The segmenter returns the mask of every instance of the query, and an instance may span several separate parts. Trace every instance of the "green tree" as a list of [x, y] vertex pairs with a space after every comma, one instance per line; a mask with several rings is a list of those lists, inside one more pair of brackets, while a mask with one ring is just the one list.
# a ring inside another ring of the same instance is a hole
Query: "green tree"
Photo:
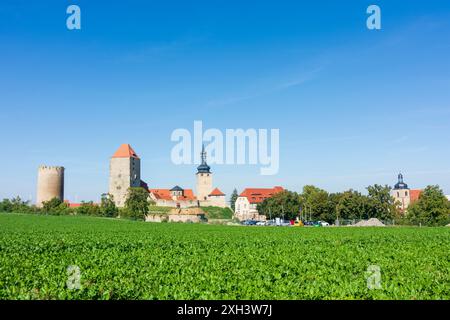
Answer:
[[8, 213], [13, 212], [13, 205], [9, 199], [3, 199], [3, 200], [0, 204], [0, 212], [6, 212]]
[[429, 226], [440, 226], [445, 225], [450, 222], [450, 205], [442, 190], [436, 185], [432, 186], [427, 186], [420, 195], [418, 200], [409, 206], [406, 215], [406, 220], [413, 224], [420, 225], [418, 224]]
[[377, 218], [384, 221], [387, 220], [391, 220], [398, 217], [399, 213], [398, 209], [395, 203], [395, 199], [390, 195], [391, 189], [388, 185], [383, 186], [377, 184], [367, 187], [368, 193], [368, 218]]
[[239, 197], [237, 189], [235, 188], [232, 193], [230, 199], [230, 206], [234, 214], [235, 210], [235, 203], [238, 197]]
[[70, 211], [67, 203], [65, 203], [61, 200], [55, 197], [48, 201], [44, 201], [43, 204], [42, 211], [46, 214], [58, 215], [65, 214], [69, 213]]
[[337, 218], [338, 218], [337, 209], [338, 205], [341, 200], [343, 196], [343, 193], [330, 193], [328, 197], [328, 214], [329, 218], [324, 220], [330, 223], [335, 223]]
[[144, 188], [138, 187], [133, 187], [128, 189], [127, 198], [125, 202], [125, 207], [127, 214], [127, 216], [133, 219], [138, 220], [144, 220], [149, 210], [149, 207], [152, 203], [149, 198], [149, 194]]
[[336, 207], [336, 214], [338, 219], [352, 220], [355, 219], [367, 219], [369, 216], [369, 207], [370, 209], [368, 198], [360, 193], [351, 189], [342, 193], [339, 202]]
[[101, 215], [105, 217], [115, 217], [117, 216], [119, 211], [115, 204], [114, 200], [113, 195], [109, 194], [102, 194], [101, 199]]
[[80, 215], [96, 216], [100, 216], [101, 214], [101, 209], [98, 205], [93, 203], [92, 201], [86, 202], [82, 201], [81, 205], [76, 209], [76, 213]]
[[329, 200], [329, 196], [326, 191], [311, 185], [304, 186], [302, 194], [300, 194], [301, 215], [304, 220], [319, 220], [331, 222], [334, 220], [333, 215], [334, 211], [330, 207]]
[[34, 208], [30, 205], [29, 201], [23, 201], [18, 195], [17, 197], [10, 199], [5, 199], [1, 202], [0, 203], [0, 212], [6, 212], [25, 213], [30, 213], [34, 211]]
[[300, 202], [299, 195], [295, 192], [285, 190], [285, 191], [277, 193], [271, 197], [266, 199], [261, 203], [257, 205], [257, 209], [259, 213], [264, 215], [268, 218], [275, 218], [280, 217], [286, 219], [295, 219], [299, 214], [300, 206]]

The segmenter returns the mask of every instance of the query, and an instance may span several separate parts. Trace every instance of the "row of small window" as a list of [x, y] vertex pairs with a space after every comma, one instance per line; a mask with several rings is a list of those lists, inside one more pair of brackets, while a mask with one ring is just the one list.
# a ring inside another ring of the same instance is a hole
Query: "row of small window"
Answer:
[[[405, 191], [405, 196], [408, 196], [408, 191]], [[397, 192], [397, 197], [400, 197], [400, 192]]]

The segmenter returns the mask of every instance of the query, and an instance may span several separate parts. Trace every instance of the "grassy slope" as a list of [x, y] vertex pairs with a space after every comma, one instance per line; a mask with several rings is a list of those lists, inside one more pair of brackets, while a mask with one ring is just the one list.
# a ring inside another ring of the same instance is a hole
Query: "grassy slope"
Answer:
[[149, 209], [149, 213], [152, 214], [166, 214], [172, 209], [173, 209], [172, 207], [154, 206], [150, 206]]
[[[209, 219], [232, 219], [233, 212], [232, 212], [230, 208], [224, 208], [212, 206], [208, 206], [210, 207], [201, 207], [201, 208]], [[150, 214], [166, 214], [173, 208], [171, 207], [154, 206], [150, 206], [150, 211], [149, 209]]]
[[[0, 214], [0, 298], [30, 299], [156, 299], [328, 299], [332, 298], [354, 299], [449, 299], [450, 267], [449, 256], [450, 228], [311, 228], [235, 227], [189, 224], [158, 224], [103, 218], [64, 216], [44, 216]], [[381, 266], [382, 290], [367, 290], [365, 270], [373, 264]], [[66, 290], [67, 277], [66, 270], [69, 265], [77, 265], [81, 270], [81, 290]]]
[[205, 213], [208, 219], [232, 219], [233, 213], [231, 209], [229, 208], [224, 208], [212, 206], [208, 206], [210, 207], [201, 207], [201, 208]]

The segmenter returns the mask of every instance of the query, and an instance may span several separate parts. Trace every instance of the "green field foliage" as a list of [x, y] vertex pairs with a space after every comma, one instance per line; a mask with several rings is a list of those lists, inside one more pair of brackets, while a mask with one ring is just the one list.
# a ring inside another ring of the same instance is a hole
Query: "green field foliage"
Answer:
[[152, 205], [149, 207], [148, 213], [151, 214], [156, 214], [167, 215], [171, 209], [173, 209], [172, 207], [168, 207]]
[[[260, 227], [226, 226], [198, 224], [154, 223], [97, 217], [0, 214], [0, 299], [450, 299], [450, 228], [405, 227], [367, 228], [345, 227], [338, 228]], [[370, 290], [367, 285], [367, 268], [371, 265], [378, 265], [381, 271], [381, 289]], [[81, 273], [81, 289], [67, 289], [67, 268], [72, 265], [78, 266]]]

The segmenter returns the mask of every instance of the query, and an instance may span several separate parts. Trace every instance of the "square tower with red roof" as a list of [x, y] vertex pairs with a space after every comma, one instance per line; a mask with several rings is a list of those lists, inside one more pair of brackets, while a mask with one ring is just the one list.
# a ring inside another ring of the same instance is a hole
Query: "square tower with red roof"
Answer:
[[109, 194], [111, 194], [117, 207], [123, 207], [127, 196], [128, 190], [131, 187], [140, 187], [141, 183], [140, 172], [141, 171], [140, 164], [140, 158], [129, 144], [122, 144], [117, 150], [111, 158], [110, 163], [109, 186]]

